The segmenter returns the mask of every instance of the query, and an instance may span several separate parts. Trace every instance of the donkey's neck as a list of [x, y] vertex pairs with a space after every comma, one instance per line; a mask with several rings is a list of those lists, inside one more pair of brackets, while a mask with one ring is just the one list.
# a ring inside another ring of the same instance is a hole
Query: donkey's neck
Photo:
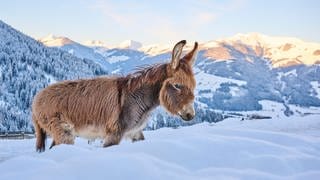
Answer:
[[124, 121], [128, 128], [132, 128], [138, 126], [143, 126], [146, 122], [149, 113], [160, 104], [159, 100], [159, 96], [162, 85], [165, 80], [169, 77], [167, 71], [167, 64], [162, 64], [142, 70], [134, 74], [129, 75], [123, 79], [123, 87], [122, 92], [124, 92], [124, 99], [122, 109], [121, 117], [120, 118]]
[[161, 88], [163, 83], [169, 76], [167, 68], [168, 68], [168, 64], [160, 64], [147, 68], [143, 69], [127, 76], [127, 93], [137, 97], [139, 96], [144, 103], [148, 106], [152, 104], [153, 105], [159, 105], [159, 96]]

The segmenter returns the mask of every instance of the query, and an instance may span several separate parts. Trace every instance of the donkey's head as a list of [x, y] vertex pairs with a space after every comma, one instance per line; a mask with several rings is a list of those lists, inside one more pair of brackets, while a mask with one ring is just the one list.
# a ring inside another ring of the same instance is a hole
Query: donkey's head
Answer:
[[196, 58], [198, 49], [198, 44], [196, 41], [192, 50], [183, 57], [181, 59], [182, 50], [187, 41], [183, 40], [175, 45], [172, 52], [172, 58], [171, 62], [167, 65], [168, 78], [164, 82], [161, 88], [160, 95], [160, 103], [171, 113], [175, 115], [179, 115], [182, 119], [188, 121], [194, 118], [195, 114], [194, 105], [194, 91], [196, 83], [192, 69], [193, 64]]

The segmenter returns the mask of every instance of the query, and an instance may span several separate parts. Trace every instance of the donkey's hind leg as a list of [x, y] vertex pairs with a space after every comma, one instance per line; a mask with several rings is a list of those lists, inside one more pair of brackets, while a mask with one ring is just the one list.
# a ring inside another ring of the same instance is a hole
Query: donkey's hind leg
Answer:
[[131, 139], [132, 139], [132, 142], [140, 141], [145, 139], [142, 131], [139, 131], [135, 134], [134, 135]]
[[74, 129], [72, 125], [65, 121], [60, 117], [55, 117], [51, 119], [50, 126], [51, 135], [53, 139], [53, 141], [50, 147], [50, 150], [53, 146], [57, 145], [62, 144], [74, 144], [74, 140], [75, 138], [74, 133]]

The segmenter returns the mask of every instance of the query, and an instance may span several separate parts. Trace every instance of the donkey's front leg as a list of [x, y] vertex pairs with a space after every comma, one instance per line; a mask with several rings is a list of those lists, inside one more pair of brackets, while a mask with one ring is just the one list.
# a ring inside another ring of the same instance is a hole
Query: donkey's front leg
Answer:
[[114, 145], [118, 145], [120, 143], [121, 139], [121, 135], [113, 134], [109, 135], [108, 134], [105, 138], [104, 142], [103, 147], [108, 147]]
[[140, 141], [145, 139], [142, 131], [139, 131], [135, 134], [134, 135], [131, 139], [132, 139], [132, 142]]

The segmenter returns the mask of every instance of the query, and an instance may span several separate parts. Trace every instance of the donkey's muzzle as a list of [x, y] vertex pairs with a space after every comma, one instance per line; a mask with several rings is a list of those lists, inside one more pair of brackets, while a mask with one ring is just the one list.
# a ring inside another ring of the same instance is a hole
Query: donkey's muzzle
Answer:
[[181, 112], [178, 112], [179, 115], [183, 120], [188, 121], [192, 120], [195, 116], [195, 112], [194, 108], [193, 103], [190, 103], [185, 106], [184, 107]]
[[190, 113], [188, 113], [184, 115], [180, 115], [180, 116], [183, 120], [188, 121], [192, 120], [194, 117], [194, 115]]

